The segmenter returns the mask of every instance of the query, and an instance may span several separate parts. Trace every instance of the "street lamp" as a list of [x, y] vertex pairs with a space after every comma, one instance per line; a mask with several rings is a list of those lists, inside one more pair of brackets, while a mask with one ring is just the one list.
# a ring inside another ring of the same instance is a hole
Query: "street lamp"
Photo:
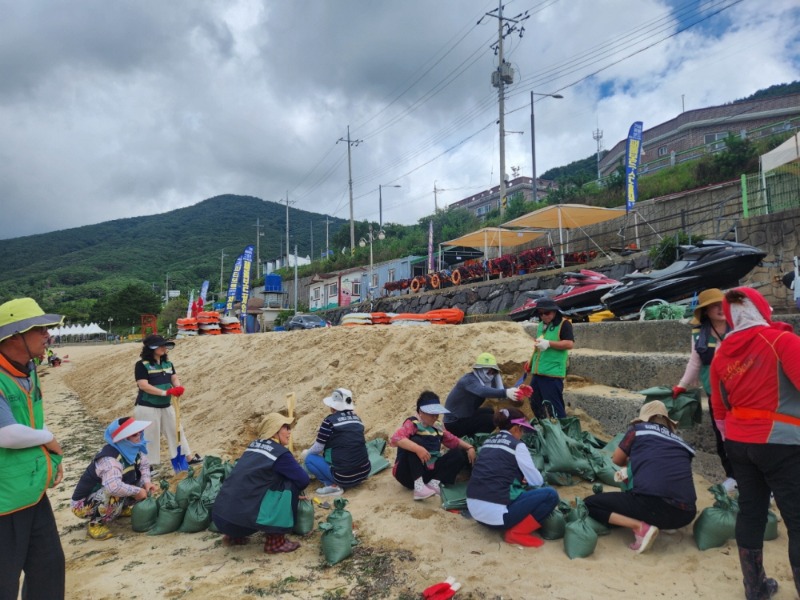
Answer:
[[538, 96], [549, 97], [559, 99], [563, 99], [563, 96], [559, 94], [537, 93], [531, 92], [531, 128], [532, 172], [533, 196], [534, 203], [538, 200], [537, 187], [536, 162], [535, 149], [535, 131], [534, 108], [534, 96]]
[[114, 321], [113, 317], [109, 317], [108, 320], [109, 330], [109, 334], [111, 334], [113, 338], [112, 326]]
[[[383, 185], [379, 184], [379, 227], [382, 232], [382, 187], [393, 188], [400, 188], [402, 185]], [[384, 238], [379, 238], [382, 239]]]
[[[372, 300], [373, 262], [373, 242], [374, 238], [381, 240], [385, 239], [385, 234], [383, 230], [379, 229], [378, 233], [374, 235], [372, 225], [370, 222], [369, 227], [368, 239], [370, 250], [370, 267], [368, 283], [368, 292], [370, 300]], [[359, 246], [363, 248], [368, 242], [362, 237], [359, 241]]]

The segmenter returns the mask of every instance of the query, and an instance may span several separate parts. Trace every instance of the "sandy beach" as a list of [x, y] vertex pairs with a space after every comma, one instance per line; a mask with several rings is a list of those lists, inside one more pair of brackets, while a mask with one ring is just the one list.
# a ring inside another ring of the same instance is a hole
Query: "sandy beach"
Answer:
[[[260, 535], [244, 546], [225, 549], [216, 533], [149, 535], [132, 532], [127, 518], [111, 523], [115, 538], [99, 542], [86, 537], [86, 524], [69, 511], [69, 498], [79, 477], [102, 443], [102, 430], [114, 418], [132, 414], [136, 389], [132, 370], [141, 346], [137, 344], [58, 347], [58, 355], [70, 357], [58, 368], [42, 368], [47, 424], [65, 448], [65, 481], [50, 492], [67, 560], [67, 597], [76, 599], [147, 598], [420, 598], [422, 589], [451, 575], [464, 585], [455, 598], [492, 599], [560, 598], [574, 600], [612, 598], [744, 598], [735, 542], [702, 552], [695, 545], [690, 526], [670, 535], [662, 532], [649, 553], [636, 555], [627, 547], [633, 536], [625, 529], [600, 538], [594, 555], [570, 561], [560, 540], [548, 541], [540, 550], [505, 544], [500, 535], [460, 515], [444, 511], [436, 497], [416, 503], [386, 469], [346, 495], [360, 542], [351, 558], [329, 568], [321, 555], [319, 531], [301, 539], [302, 547], [292, 554], [264, 555]], [[533, 342], [519, 324], [506, 322], [451, 326], [407, 327], [377, 326], [180, 339], [170, 355], [187, 391], [181, 402], [184, 426], [193, 451], [235, 460], [250, 441], [262, 415], [285, 408], [287, 392], [297, 394], [297, 423], [292, 435], [296, 454], [311, 444], [327, 409], [320, 400], [337, 386], [351, 389], [368, 438], [388, 438], [412, 411], [419, 392], [429, 388], [444, 398], [459, 376], [468, 371], [479, 352], [494, 352], [509, 386], [518, 379]], [[779, 538], [765, 544], [765, 566], [782, 586], [776, 598], [795, 598], [788, 560], [786, 529], [779, 523]], [[565, 501], [591, 494], [591, 482], [556, 489]], [[699, 511], [712, 503], [708, 480], [695, 474]], [[603, 432], [587, 414], [572, 410], [597, 437], [609, 437], [623, 430]], [[327, 510], [316, 510], [317, 523], [325, 520]], [[394, 450], [387, 447], [387, 457], [393, 462]]]

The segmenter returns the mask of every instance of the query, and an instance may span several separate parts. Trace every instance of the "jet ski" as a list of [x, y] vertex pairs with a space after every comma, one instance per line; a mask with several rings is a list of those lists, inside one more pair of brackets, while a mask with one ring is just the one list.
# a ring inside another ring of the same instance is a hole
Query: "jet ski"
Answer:
[[600, 298], [607, 292], [621, 283], [617, 280], [611, 279], [599, 272], [583, 269], [578, 272], [563, 273], [562, 283], [554, 289], [549, 289], [526, 292], [527, 299], [521, 306], [509, 312], [509, 317], [514, 321], [522, 321], [530, 319], [535, 313], [538, 302], [544, 298], [552, 298], [565, 314], [577, 314], [584, 308], [601, 308]]
[[746, 275], [765, 258], [766, 253], [758, 248], [740, 243], [721, 240], [705, 240], [693, 245], [678, 246], [679, 258], [666, 268], [646, 273], [635, 272], [624, 276], [620, 285], [602, 296], [601, 302], [618, 317], [639, 311], [647, 301], [658, 299], [673, 302], [689, 297], [698, 292], [708, 288], [728, 288], [737, 286], [740, 279]]

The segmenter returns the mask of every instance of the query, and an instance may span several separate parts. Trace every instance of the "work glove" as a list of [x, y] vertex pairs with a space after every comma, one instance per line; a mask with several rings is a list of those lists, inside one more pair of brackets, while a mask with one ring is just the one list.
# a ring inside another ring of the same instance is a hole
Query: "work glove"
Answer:
[[521, 397], [526, 399], [531, 397], [533, 394], [533, 388], [528, 385], [522, 385], [518, 387], [518, 393]]
[[520, 391], [520, 389], [515, 387], [511, 387], [506, 389], [506, 397], [510, 400], [516, 402], [522, 402], [523, 396]]
[[530, 373], [531, 369], [531, 365], [530, 360], [529, 360], [525, 362], [523, 366], [523, 369], [525, 373]]
[[173, 396], [180, 397], [185, 392], [185, 388], [182, 386], [175, 386], [177, 387], [172, 387], [170, 388], [166, 391], [168, 396]]
[[681, 394], [687, 391], [686, 388], [679, 386], [674, 386], [672, 389], [672, 398], [675, 399]]
[[550, 347], [550, 341], [546, 339], [542, 338], [538, 338], [535, 343], [536, 346], [539, 351], [544, 351]]
[[620, 470], [616, 470], [613, 477], [614, 481], [621, 483], [627, 481], [628, 477], [628, 472], [626, 468]]

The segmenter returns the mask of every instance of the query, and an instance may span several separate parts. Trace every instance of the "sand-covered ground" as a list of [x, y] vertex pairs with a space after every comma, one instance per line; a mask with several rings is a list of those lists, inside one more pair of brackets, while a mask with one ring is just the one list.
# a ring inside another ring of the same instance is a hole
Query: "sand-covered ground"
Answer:
[[[619, 529], [599, 539], [595, 553], [587, 559], [569, 560], [559, 539], [536, 549], [504, 544], [499, 534], [457, 514], [444, 511], [436, 498], [415, 502], [386, 470], [346, 494], [360, 542], [351, 558], [329, 568], [322, 559], [318, 531], [302, 540], [302, 549], [288, 555], [264, 555], [259, 539], [243, 547], [222, 548], [218, 533], [151, 535], [133, 533], [126, 519], [111, 524], [116, 537], [99, 543], [86, 537], [85, 524], [69, 511], [69, 497], [88, 460], [102, 445], [102, 430], [114, 418], [132, 414], [136, 388], [132, 370], [140, 349], [138, 344], [60, 347], [58, 354], [70, 357], [60, 368], [43, 368], [47, 423], [65, 449], [65, 483], [50, 491], [67, 559], [67, 597], [77, 599], [136, 598], [420, 598], [422, 589], [451, 575], [464, 585], [456, 598], [493, 599], [562, 598], [571, 600], [613, 598], [742, 598], [743, 592], [735, 543], [702, 552], [695, 547], [690, 526], [672, 535], [662, 534], [650, 552], [635, 556], [627, 547], [632, 534]], [[351, 388], [369, 439], [389, 436], [412, 411], [419, 392], [430, 388], [444, 398], [459, 376], [468, 371], [480, 351], [495, 353], [509, 385], [517, 379], [533, 343], [518, 323], [486, 323], [469, 325], [417, 327], [379, 326], [181, 339], [170, 355], [187, 390], [181, 401], [184, 425], [193, 451], [235, 459], [247, 445], [262, 414], [285, 408], [287, 393], [296, 393], [298, 422], [292, 436], [297, 453], [311, 444], [327, 409], [320, 400], [335, 387]], [[767, 570], [782, 586], [777, 598], [795, 598], [788, 561], [786, 531], [781, 522], [779, 539], [765, 544]], [[563, 500], [591, 494], [591, 483], [557, 489]], [[700, 509], [712, 503], [707, 480], [696, 474]], [[577, 413], [594, 434], [603, 434], [587, 414]], [[317, 521], [325, 520], [326, 511], [318, 508]]]

